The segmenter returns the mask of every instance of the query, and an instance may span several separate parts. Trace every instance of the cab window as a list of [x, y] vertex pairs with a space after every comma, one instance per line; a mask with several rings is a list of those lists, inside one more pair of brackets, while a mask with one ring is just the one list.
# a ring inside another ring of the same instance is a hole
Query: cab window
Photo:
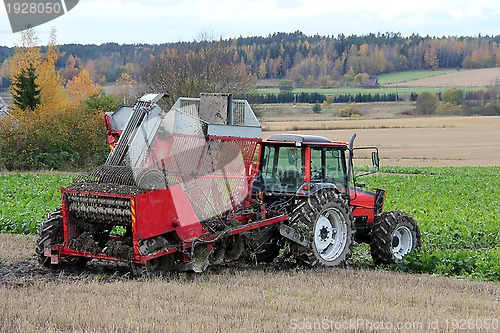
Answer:
[[303, 183], [304, 181], [303, 165], [304, 157], [304, 148], [293, 146], [279, 146], [267, 145], [263, 147], [263, 156], [260, 170], [263, 184], [267, 191], [278, 192], [296, 192]]
[[316, 183], [325, 182], [336, 184], [339, 189], [343, 189], [345, 186], [345, 177], [346, 173], [345, 156], [344, 150], [334, 147], [311, 147], [311, 182], [318, 182]]

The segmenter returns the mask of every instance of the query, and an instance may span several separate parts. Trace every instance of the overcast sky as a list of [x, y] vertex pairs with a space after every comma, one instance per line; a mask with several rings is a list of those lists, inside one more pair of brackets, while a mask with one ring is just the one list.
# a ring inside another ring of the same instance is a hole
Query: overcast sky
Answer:
[[[107, 42], [128, 43], [159, 43], [181, 41], [191, 41], [205, 31], [216, 37], [266, 36], [275, 32], [293, 32], [299, 30], [308, 35], [366, 34], [370, 33], [399, 32], [406, 36], [416, 33], [421, 35], [442, 36], [459, 36], [500, 35], [500, 0], [476, 0], [472, 1], [452, 0], [421, 0], [417, 1], [399, 0], [236, 0], [155, 0], [148, 1], [104, 0], [80, 0], [77, 6], [66, 14], [54, 20], [35, 28], [41, 40], [42, 44], [46, 44], [51, 26], [57, 29], [57, 39], [60, 44], [76, 43], [87, 44], [99, 44]], [[20, 40], [20, 33], [12, 34], [5, 7], [0, 5], [0, 45], [14, 46]]]

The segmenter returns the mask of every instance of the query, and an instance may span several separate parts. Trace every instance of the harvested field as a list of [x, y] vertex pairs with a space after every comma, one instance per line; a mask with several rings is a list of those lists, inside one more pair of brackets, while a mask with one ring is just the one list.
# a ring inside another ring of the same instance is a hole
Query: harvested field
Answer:
[[322, 135], [332, 140], [343, 141], [348, 141], [353, 133], [357, 133], [356, 146], [376, 146], [380, 149], [381, 165], [401, 166], [500, 166], [500, 117], [426, 117], [424, 118], [363, 119], [336, 120], [324, 121], [299, 121], [267, 122], [263, 124], [263, 128], [268, 128], [270, 132], [264, 132], [264, 137], [281, 132], [289, 132], [292, 128], [298, 132], [305, 134]]
[[486, 68], [471, 70], [463, 70], [451, 73], [434, 76], [405, 82], [402, 86], [413, 87], [471, 87], [476, 86], [480, 87], [489, 86], [494, 86], [498, 85], [498, 80], [500, 80], [500, 68]]
[[97, 264], [91, 264], [90, 270], [84, 273], [51, 271], [39, 268], [27, 250], [33, 243], [32, 236], [0, 235], [0, 284], [0, 332], [258, 332], [279, 332], [319, 330], [331, 331], [366, 332], [383, 331], [380, 325], [392, 325], [391, 332], [410, 332], [439, 331], [458, 331], [451, 325], [458, 325], [460, 320], [471, 321], [475, 327], [497, 324], [500, 317], [500, 285], [496, 283], [471, 282], [437, 277], [352, 269], [306, 269], [301, 267], [276, 269], [268, 266], [241, 265], [221, 267], [199, 275], [178, 274], [166, 279], [130, 279], [128, 275], [118, 270], [113, 274], [104, 274]]

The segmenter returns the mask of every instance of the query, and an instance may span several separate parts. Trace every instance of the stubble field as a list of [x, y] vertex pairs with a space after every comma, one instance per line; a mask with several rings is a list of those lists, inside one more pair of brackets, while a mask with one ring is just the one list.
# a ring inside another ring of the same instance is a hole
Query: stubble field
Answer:
[[376, 119], [318, 120], [312, 117], [307, 121], [302, 118], [290, 119], [286, 122], [276, 120], [263, 123], [263, 127], [269, 131], [264, 132], [264, 137], [277, 133], [287, 132], [294, 130], [304, 134], [320, 135], [332, 140], [341, 141], [348, 141], [353, 133], [357, 133], [356, 146], [378, 146], [383, 165], [397, 166], [500, 166], [500, 117], [440, 117]]
[[[258, 266], [252, 264], [220, 267], [198, 275], [180, 274], [164, 279], [131, 279], [124, 268], [103, 267], [92, 263], [87, 272], [48, 271], [39, 267], [33, 257], [33, 236], [0, 234], [0, 332], [223, 332], [227, 331], [256, 332], [322, 331], [359, 332], [500, 332], [500, 285], [496, 282], [480, 282], [417, 274], [407, 274], [355, 267], [340, 269]], [[295, 130], [309, 134], [322, 135], [335, 140], [348, 141], [352, 133], [357, 133], [356, 145], [375, 145], [379, 147], [383, 165], [412, 166], [500, 166], [500, 117], [461, 117], [453, 118], [368, 119], [319, 121], [294, 119], [287, 121], [264, 123], [273, 132], [264, 132], [264, 137], [276, 132]], [[358, 159], [356, 164], [366, 164], [368, 160]], [[454, 205], [442, 203], [437, 209]], [[498, 202], [490, 206], [499, 210]], [[432, 215], [438, 212], [419, 212]]]

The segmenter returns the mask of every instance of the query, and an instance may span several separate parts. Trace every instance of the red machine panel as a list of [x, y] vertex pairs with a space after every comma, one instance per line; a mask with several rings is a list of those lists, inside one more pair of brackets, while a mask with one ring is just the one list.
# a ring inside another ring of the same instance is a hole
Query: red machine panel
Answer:
[[136, 230], [138, 239], [144, 239], [160, 235], [175, 230], [180, 238], [191, 238], [203, 235], [202, 226], [182, 188], [180, 185], [173, 185], [166, 189], [162, 189], [139, 194], [135, 197], [136, 217]]

